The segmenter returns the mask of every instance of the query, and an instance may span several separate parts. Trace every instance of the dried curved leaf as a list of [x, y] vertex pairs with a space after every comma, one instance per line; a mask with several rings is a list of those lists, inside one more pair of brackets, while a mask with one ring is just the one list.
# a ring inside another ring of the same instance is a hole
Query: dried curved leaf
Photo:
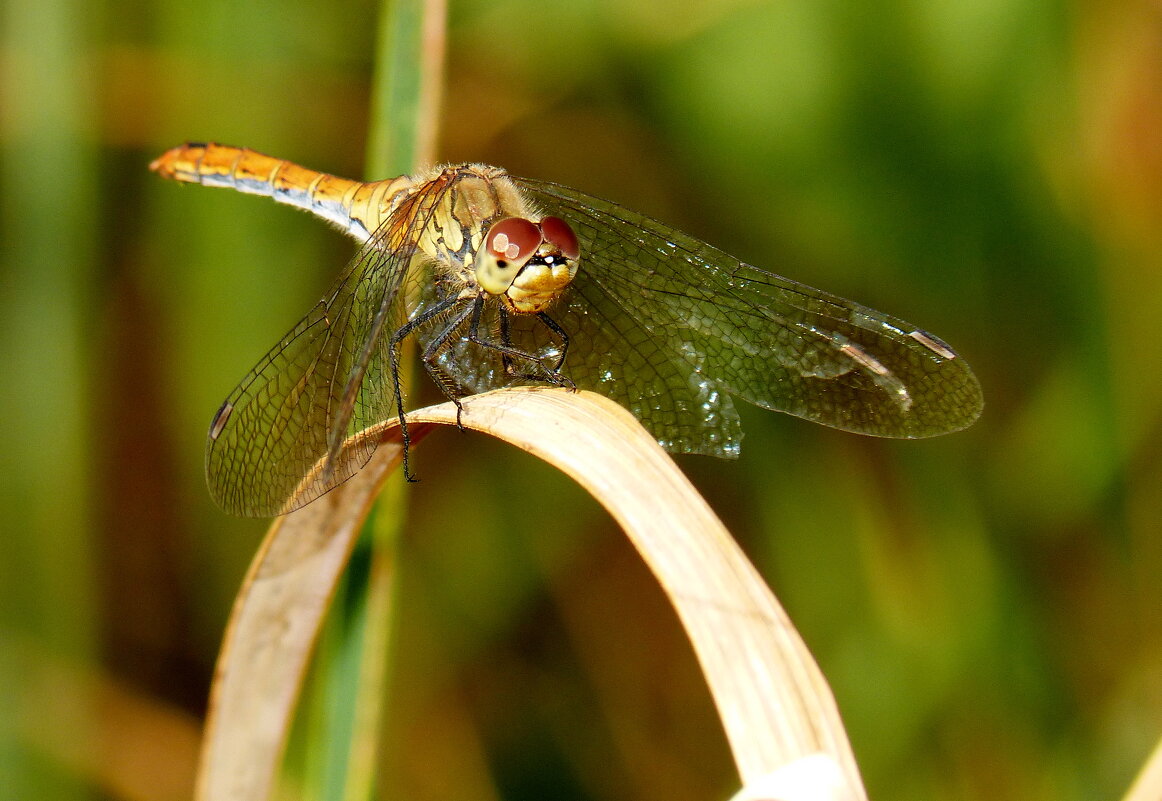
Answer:
[[[597, 394], [519, 388], [484, 394], [464, 400], [463, 425], [497, 436], [552, 463], [588, 489], [622, 525], [673, 603], [692, 641], [725, 728], [744, 787], [737, 799], [781, 801], [867, 798], [832, 696], [812, 657], [766, 584], [704, 501], [664, 451], [623, 407]], [[237, 601], [215, 680], [198, 794], [199, 799], [258, 799], [267, 797], [278, 764], [308, 656], [338, 578], [378, 487], [400, 459], [396, 426], [390, 422], [365, 433], [384, 438], [371, 462], [351, 482], [273, 525]], [[414, 441], [436, 424], [456, 424], [455, 406], [446, 403], [408, 414]]]
[[1156, 801], [1162, 797], [1162, 740], [1160, 740], [1143, 766], [1123, 801]]
[[[274, 521], [254, 559], [235, 602], [215, 671], [195, 796], [206, 801], [256, 801], [270, 796], [308, 663], [330, 601], [382, 481], [399, 463], [402, 453], [398, 442], [384, 441], [359, 476], [301, 510]], [[418, 441], [427, 427], [416, 426], [413, 435]]]

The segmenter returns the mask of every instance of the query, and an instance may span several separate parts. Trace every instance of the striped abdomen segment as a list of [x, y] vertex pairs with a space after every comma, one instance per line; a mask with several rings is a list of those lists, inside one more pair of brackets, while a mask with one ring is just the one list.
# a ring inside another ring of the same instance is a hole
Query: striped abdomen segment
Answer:
[[276, 201], [306, 210], [331, 222], [361, 241], [366, 240], [387, 215], [393, 195], [411, 185], [410, 179], [403, 177], [388, 181], [365, 183], [342, 178], [312, 170], [247, 149], [209, 143], [191, 143], [169, 149], [151, 164], [149, 168], [164, 177], [179, 181], [231, 188], [241, 192], [271, 197]]

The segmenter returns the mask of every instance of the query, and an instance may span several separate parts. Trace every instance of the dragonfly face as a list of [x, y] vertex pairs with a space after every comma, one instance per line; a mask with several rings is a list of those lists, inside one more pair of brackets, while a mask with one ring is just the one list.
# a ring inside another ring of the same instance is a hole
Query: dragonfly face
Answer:
[[580, 254], [576, 236], [566, 222], [557, 217], [546, 217], [538, 223], [522, 218], [505, 218], [490, 227], [475, 258], [474, 275], [479, 286], [490, 294], [499, 296], [507, 309], [515, 314], [535, 314], [543, 312], [561, 295], [577, 273]]
[[965, 362], [942, 340], [904, 321], [761, 270], [650, 218], [564, 186], [515, 177], [496, 167], [462, 165], [382, 182], [361, 183], [325, 175], [243, 149], [210, 144], [175, 147], [150, 166], [165, 177], [262, 194], [326, 217], [364, 243], [329, 294], [263, 358], [223, 405], [211, 426], [206, 465], [212, 494], [227, 511], [256, 517], [284, 513], [304, 505], [350, 477], [370, 457], [375, 442], [358, 440], [359, 431], [403, 412], [398, 347], [408, 336], [417, 340], [428, 375], [451, 399], [521, 382], [583, 388], [606, 394], [629, 409], [670, 451], [736, 457], [742, 434], [733, 398], [858, 433], [911, 439], [964, 429], [983, 408], [979, 385]]

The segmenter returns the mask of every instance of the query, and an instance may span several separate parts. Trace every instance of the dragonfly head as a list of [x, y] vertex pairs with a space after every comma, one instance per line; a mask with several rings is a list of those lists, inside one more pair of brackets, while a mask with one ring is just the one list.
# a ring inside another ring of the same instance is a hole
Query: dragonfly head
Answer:
[[499, 220], [490, 227], [476, 256], [474, 270], [476, 281], [484, 291], [501, 297], [510, 311], [520, 314], [534, 314], [542, 311], [554, 301], [575, 277], [579, 262], [579, 245], [575, 234], [564, 220], [549, 216], [536, 223], [524, 218], [510, 217]]

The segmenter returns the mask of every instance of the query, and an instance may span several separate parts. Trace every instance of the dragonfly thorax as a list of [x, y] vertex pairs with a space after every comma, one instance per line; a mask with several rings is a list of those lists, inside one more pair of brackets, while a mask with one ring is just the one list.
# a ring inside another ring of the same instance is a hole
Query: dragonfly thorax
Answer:
[[516, 314], [535, 314], [543, 312], [559, 297], [576, 275], [579, 262], [579, 246], [575, 235], [567, 223], [556, 217], [546, 217], [538, 222], [519, 217], [508, 217], [498, 221], [489, 228], [474, 260], [474, 278], [482, 290], [501, 299], [507, 309]]

